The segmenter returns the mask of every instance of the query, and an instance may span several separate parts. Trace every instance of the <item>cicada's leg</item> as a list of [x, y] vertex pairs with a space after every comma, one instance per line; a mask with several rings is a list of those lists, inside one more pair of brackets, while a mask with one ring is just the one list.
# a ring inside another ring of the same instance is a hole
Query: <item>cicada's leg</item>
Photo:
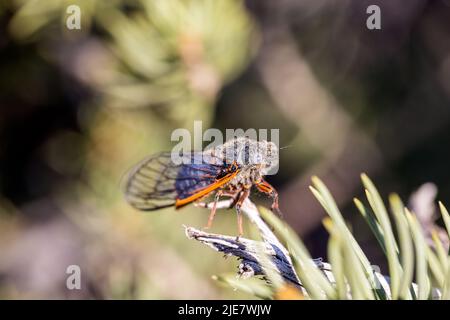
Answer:
[[[226, 191], [222, 191], [221, 197], [229, 197], [230, 199], [225, 200], [217, 202], [216, 209], [229, 209], [234, 207], [237, 201], [239, 194], [239, 192], [234, 192]], [[205, 208], [209, 208], [211, 209], [214, 204], [214, 200], [210, 202], [199, 201], [197, 200], [194, 204], [197, 207]], [[207, 197], [207, 196], [204, 197], [200, 199], [199, 200], [200, 200]]]
[[238, 223], [238, 235], [236, 239], [237, 242], [239, 239], [243, 234], [243, 223], [241, 209], [242, 204], [249, 195], [250, 193], [250, 189], [243, 189], [245, 190], [241, 191], [238, 199], [235, 206], [236, 207]]
[[209, 216], [207, 225], [203, 228], [206, 229], [208, 229], [212, 227], [212, 225], [216, 212], [217, 208], [217, 204], [219, 200], [223, 193], [223, 192], [224, 191], [220, 190], [216, 192], [214, 199], [213, 205]]
[[240, 192], [238, 191], [224, 191], [223, 194], [223, 196], [229, 197], [233, 200], [229, 208], [232, 208], [236, 206], [237, 202], [239, 199]]
[[276, 212], [280, 217], [282, 217], [282, 213], [279, 209], [278, 197], [278, 193], [273, 186], [263, 179], [260, 182], [256, 184], [256, 188], [261, 192], [269, 195], [273, 200], [272, 205], [271, 207], [272, 211]]

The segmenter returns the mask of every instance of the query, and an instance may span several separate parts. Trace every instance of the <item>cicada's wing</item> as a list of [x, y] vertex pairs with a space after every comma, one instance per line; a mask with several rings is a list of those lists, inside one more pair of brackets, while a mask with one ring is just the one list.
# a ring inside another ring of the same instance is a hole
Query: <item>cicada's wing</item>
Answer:
[[174, 162], [171, 153], [161, 153], [148, 157], [132, 168], [128, 174], [124, 190], [126, 199], [131, 205], [140, 210], [150, 211], [168, 207], [175, 205], [180, 207], [208, 194], [221, 186], [229, 179], [234, 172], [230, 172], [229, 168], [220, 160], [202, 156], [202, 153], [197, 152], [193, 152], [183, 156], [183, 159], [178, 159]]
[[127, 175], [124, 187], [124, 192], [126, 200], [134, 207], [140, 210], [154, 210], [171, 206], [175, 203], [177, 194], [175, 187], [175, 183], [179, 168], [173, 164], [169, 153], [162, 153], [148, 157], [133, 167]]

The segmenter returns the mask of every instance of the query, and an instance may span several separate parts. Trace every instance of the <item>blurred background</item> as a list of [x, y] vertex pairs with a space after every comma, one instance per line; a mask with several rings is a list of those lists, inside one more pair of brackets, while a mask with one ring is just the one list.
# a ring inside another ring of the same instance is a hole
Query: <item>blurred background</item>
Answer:
[[[396, 190], [418, 212], [422, 207], [410, 196], [426, 182], [425, 199], [437, 198], [450, 205], [450, 187], [450, 0], [429, 0], [246, 0], [111, 0], [2, 0], [0, 4], [0, 298], [179, 299], [250, 298], [242, 293], [218, 286], [211, 275], [237, 272], [237, 261], [224, 259], [211, 250], [185, 238], [182, 224], [199, 227], [206, 225], [208, 212], [190, 206], [178, 211], [171, 209], [147, 213], [137, 212], [124, 202], [120, 187], [121, 176], [145, 155], [171, 148], [170, 135], [175, 128], [192, 129], [194, 120], [203, 120], [203, 128], [280, 128], [281, 163], [278, 174], [267, 179], [280, 191], [280, 206], [286, 220], [306, 242], [314, 257], [326, 257], [327, 234], [321, 224], [324, 213], [308, 189], [311, 175], [318, 175], [328, 185], [371, 261], [386, 270], [381, 251], [352, 203], [353, 197], [363, 195], [359, 174], [364, 171], [375, 181], [383, 197]], [[220, 211], [211, 232], [237, 234], [235, 211]], [[66, 267], [73, 264], [81, 266], [82, 290], [66, 289]], [[374, 4], [381, 8], [381, 30], [367, 30], [367, 6]], [[81, 8], [81, 30], [66, 28], [67, 6], [74, 4]], [[251, 199], [260, 204], [269, 205], [264, 196], [254, 194]]]

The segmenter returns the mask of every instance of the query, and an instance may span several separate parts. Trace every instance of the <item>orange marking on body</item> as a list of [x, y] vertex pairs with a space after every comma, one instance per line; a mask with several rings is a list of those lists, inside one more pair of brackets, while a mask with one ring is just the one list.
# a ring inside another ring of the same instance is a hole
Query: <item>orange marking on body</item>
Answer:
[[234, 172], [226, 175], [215, 182], [209, 186], [200, 190], [194, 194], [186, 198], [182, 199], [177, 199], [175, 205], [176, 208], [179, 208], [207, 195], [213, 191], [219, 188], [228, 182], [233, 178], [236, 176], [239, 171], [240, 170], [238, 170]]

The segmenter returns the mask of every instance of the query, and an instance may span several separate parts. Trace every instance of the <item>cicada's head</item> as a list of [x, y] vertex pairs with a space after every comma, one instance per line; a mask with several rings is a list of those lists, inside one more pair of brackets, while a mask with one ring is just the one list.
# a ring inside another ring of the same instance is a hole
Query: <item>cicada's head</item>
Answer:
[[277, 172], [279, 160], [278, 146], [273, 142], [263, 140], [261, 141], [254, 140], [246, 137], [240, 137], [229, 141], [217, 148], [217, 153], [222, 154], [226, 157], [226, 161], [230, 163], [234, 161], [240, 166], [244, 167], [251, 166], [259, 166], [262, 175], [274, 174]]
[[278, 170], [279, 161], [279, 157], [278, 146], [274, 142], [268, 141], [262, 140], [264, 141], [257, 142], [257, 148], [255, 152], [253, 157], [256, 164], [261, 164], [261, 171], [262, 175], [270, 175], [275, 174]]

